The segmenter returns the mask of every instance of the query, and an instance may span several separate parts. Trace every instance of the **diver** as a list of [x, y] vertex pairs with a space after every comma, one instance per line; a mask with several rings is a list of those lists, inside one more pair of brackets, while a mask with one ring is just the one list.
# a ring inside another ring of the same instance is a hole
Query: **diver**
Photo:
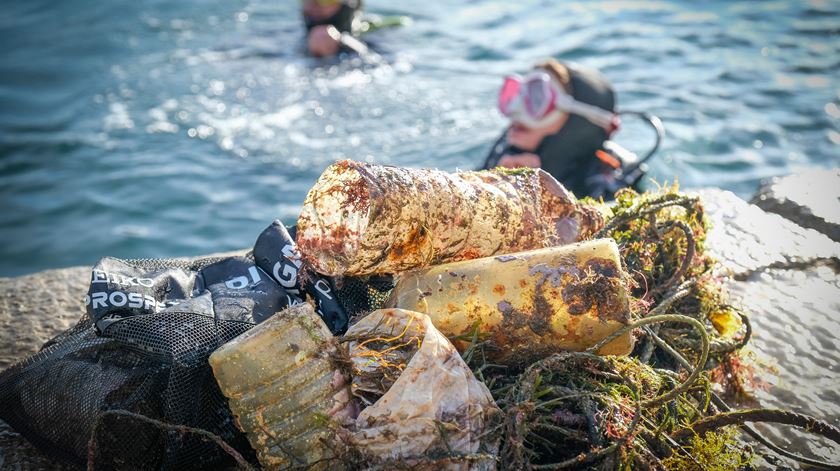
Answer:
[[361, 27], [361, 0], [303, 0], [301, 6], [302, 13], [307, 35], [307, 49], [310, 55], [318, 57], [325, 57], [337, 54], [342, 47], [341, 35], [346, 34], [353, 36], [358, 34]]
[[368, 49], [367, 44], [360, 39], [362, 35], [381, 29], [405, 25], [411, 21], [403, 16], [381, 17], [377, 15], [362, 13], [362, 0], [302, 0], [301, 9], [306, 31], [307, 52], [311, 55], [317, 57], [326, 57], [333, 56], [343, 51], [354, 52], [363, 56], [379, 56]]
[[[664, 133], [659, 119], [646, 113], [626, 112], [616, 113], [615, 93], [610, 83], [596, 70], [549, 59], [536, 65], [527, 76], [507, 76], [499, 94], [499, 110], [512, 122], [492, 147], [482, 168], [505, 167], [540, 167], [548, 172], [578, 197], [590, 196], [596, 198], [612, 199], [614, 192], [623, 187], [637, 187], [646, 170], [644, 163], [657, 150]], [[619, 114], [634, 114], [646, 119], [656, 132], [656, 144], [642, 159], [608, 139], [620, 126]]]

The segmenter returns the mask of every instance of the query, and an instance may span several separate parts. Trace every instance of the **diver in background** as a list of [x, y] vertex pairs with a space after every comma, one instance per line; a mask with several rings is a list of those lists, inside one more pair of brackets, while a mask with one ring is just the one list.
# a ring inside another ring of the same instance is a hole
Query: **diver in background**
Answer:
[[361, 16], [362, 0], [302, 0], [302, 13], [307, 35], [307, 49], [310, 54], [317, 57], [327, 57], [339, 53], [343, 46], [342, 35], [357, 36], [365, 28]]
[[362, 0], [302, 0], [302, 13], [307, 33], [307, 50], [310, 55], [317, 57], [325, 57], [332, 56], [344, 51], [357, 53], [368, 61], [375, 62], [381, 61], [381, 57], [368, 46], [367, 41], [361, 39], [363, 35], [384, 29], [407, 25], [412, 22], [408, 16], [391, 16], [383, 17], [378, 15], [362, 12]]
[[604, 150], [605, 142], [618, 126], [615, 94], [609, 82], [595, 70], [550, 59], [539, 64], [525, 77], [512, 76], [507, 78], [499, 94], [499, 110], [511, 120], [511, 124], [493, 146], [482, 168], [505, 167], [542, 167], [578, 197], [590, 196], [611, 199], [614, 192], [626, 185], [616, 179], [616, 172], [621, 166], [619, 159]]

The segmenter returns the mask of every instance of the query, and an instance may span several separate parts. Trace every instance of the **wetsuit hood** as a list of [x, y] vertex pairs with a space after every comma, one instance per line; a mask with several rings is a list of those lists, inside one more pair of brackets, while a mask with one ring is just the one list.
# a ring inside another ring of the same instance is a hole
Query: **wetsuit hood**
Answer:
[[[588, 177], [598, 173], [603, 165], [595, 156], [595, 152], [600, 149], [608, 136], [605, 130], [582, 117], [571, 113], [562, 128], [556, 133], [545, 137], [535, 151], [541, 160], [541, 167], [552, 175], [565, 186], [577, 195], [586, 195], [592, 193], [586, 181]], [[596, 70], [573, 64], [561, 64], [553, 60], [539, 66], [550, 72], [576, 100], [610, 111], [615, 111], [615, 94], [609, 82]], [[484, 169], [496, 166], [502, 155], [526, 152], [507, 143], [505, 132], [492, 148], [484, 164]]]
[[[580, 165], [575, 160], [583, 158], [590, 158], [609, 136], [603, 128], [592, 123], [585, 118], [575, 114], [570, 114], [567, 121], [557, 133], [545, 137], [538, 147], [536, 153], [545, 157], [568, 155], [572, 155], [578, 159], [564, 158], [549, 158], [549, 162], [544, 162], [544, 168], [546, 163], [550, 163], [557, 167], [567, 165]], [[595, 70], [568, 63], [565, 68], [568, 72], [568, 80], [565, 86], [575, 100], [609, 111], [615, 111], [615, 95], [611, 86], [602, 75]], [[581, 152], [569, 152], [570, 149], [581, 149]]]

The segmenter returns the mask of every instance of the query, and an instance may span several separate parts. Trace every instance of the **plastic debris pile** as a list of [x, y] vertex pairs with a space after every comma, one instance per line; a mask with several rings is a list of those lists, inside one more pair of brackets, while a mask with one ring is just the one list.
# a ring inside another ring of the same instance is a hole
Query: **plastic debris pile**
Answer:
[[755, 452], [742, 438], [748, 434], [773, 451], [815, 466], [831, 465], [782, 451], [745, 422], [768, 421], [800, 426], [840, 443], [840, 430], [826, 423], [791, 412], [765, 409], [730, 411], [724, 397], [749, 394], [750, 371], [740, 352], [751, 335], [747, 314], [728, 304], [713, 260], [704, 255], [705, 222], [700, 201], [668, 187], [648, 194], [620, 191], [613, 206], [578, 200], [542, 170], [527, 169], [450, 173], [340, 161], [328, 168], [309, 193], [295, 228], [287, 228], [277, 220], [261, 233], [248, 256], [196, 261], [127, 261], [105, 258], [93, 270], [85, 317], [72, 329], [49, 342], [39, 353], [0, 373], [0, 417], [49, 454], [95, 469], [183, 469], [231, 465], [242, 468], [291, 469], [747, 469]]

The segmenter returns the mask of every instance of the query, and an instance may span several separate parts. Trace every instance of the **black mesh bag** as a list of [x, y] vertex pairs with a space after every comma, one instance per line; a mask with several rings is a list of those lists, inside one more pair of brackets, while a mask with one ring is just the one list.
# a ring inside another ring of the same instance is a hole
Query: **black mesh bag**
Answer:
[[255, 458], [243, 434], [236, 428], [230, 411], [206, 360], [214, 350], [292, 303], [311, 301], [334, 334], [345, 332], [350, 317], [364, 314], [380, 306], [394, 284], [389, 276], [332, 280], [304, 268], [294, 246], [294, 238], [278, 220], [259, 236], [252, 256], [179, 260], [122, 260], [104, 257], [93, 269], [86, 299], [87, 313], [75, 327], [48, 341], [40, 352], [0, 373], [0, 417], [42, 450], [55, 457], [80, 464], [91, 461], [97, 469], [191, 469], [223, 466], [231, 459], [220, 447], [191, 432], [173, 431], [118, 411], [125, 411], [169, 424], [198, 428], [216, 435], [252, 462]]
[[185, 431], [170, 431], [130, 416], [102, 412], [118, 410], [131, 412], [166, 423], [203, 429], [216, 435], [251, 460], [253, 455], [243, 434], [236, 429], [226, 401], [214, 379], [206, 359], [213, 350], [283, 308], [287, 299], [284, 290], [253, 263], [251, 258], [231, 257], [192, 261], [174, 260], [121, 260], [105, 257], [94, 268], [89, 292], [86, 298], [87, 313], [75, 327], [53, 339], [37, 354], [0, 373], [0, 417], [46, 453], [81, 464], [90, 459], [97, 469], [190, 469], [223, 466], [230, 457], [215, 444]]

